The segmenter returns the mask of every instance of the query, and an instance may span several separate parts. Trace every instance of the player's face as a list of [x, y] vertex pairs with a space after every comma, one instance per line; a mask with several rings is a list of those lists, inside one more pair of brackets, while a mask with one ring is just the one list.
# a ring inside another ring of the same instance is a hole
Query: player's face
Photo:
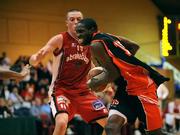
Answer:
[[66, 21], [68, 29], [69, 32], [75, 34], [75, 27], [78, 22], [82, 19], [83, 19], [83, 16], [81, 12], [77, 11], [72, 11], [74, 12], [69, 12], [67, 15], [67, 20]]
[[79, 23], [76, 25], [76, 32], [77, 36], [79, 39], [79, 43], [83, 45], [90, 45], [92, 38], [92, 33], [93, 35], [92, 31], [88, 30], [84, 25], [85, 24]]

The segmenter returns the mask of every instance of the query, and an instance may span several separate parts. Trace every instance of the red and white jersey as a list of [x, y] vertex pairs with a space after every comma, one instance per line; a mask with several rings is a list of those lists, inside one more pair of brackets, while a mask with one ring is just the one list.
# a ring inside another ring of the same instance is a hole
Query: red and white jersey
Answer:
[[62, 49], [60, 50], [55, 50], [54, 53], [53, 64], [51, 89], [53, 86], [53, 88], [56, 92], [57, 89], [74, 90], [83, 91], [88, 89], [87, 84], [86, 86], [87, 79], [87, 75], [91, 67], [91, 58], [90, 47], [86, 46], [80, 46], [77, 40], [72, 37], [68, 32], [65, 32], [61, 33], [63, 37], [63, 42]]

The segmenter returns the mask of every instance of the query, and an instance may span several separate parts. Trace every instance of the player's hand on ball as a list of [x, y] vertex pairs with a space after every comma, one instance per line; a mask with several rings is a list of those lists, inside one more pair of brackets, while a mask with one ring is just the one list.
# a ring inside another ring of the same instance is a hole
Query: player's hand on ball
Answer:
[[98, 92], [102, 91], [106, 88], [108, 81], [108, 73], [106, 69], [102, 67], [96, 67], [94, 68], [93, 68], [89, 71], [88, 76], [89, 80], [88, 80], [87, 84], [92, 91]]

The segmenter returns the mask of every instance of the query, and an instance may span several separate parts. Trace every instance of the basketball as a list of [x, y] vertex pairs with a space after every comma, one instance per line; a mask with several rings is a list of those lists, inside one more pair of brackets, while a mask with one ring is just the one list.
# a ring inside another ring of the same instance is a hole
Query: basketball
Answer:
[[102, 85], [101, 85], [93, 91], [97, 92], [101, 92], [104, 91], [107, 85], [108, 84], [104, 84]]
[[95, 76], [96, 76], [101, 73], [103, 72], [104, 68], [102, 67], [95, 67], [93, 68], [89, 71], [88, 76], [90, 79]]
[[[106, 76], [107, 72], [106, 74], [106, 69], [105, 69], [102, 67], [95, 67], [91, 69], [88, 74], [88, 78], [89, 78], [88, 82], [90, 82], [90, 80], [94, 77], [98, 77], [98, 74], [100, 78], [101, 77]], [[102, 84], [95, 88], [91, 88], [91, 90], [96, 92], [100, 92], [104, 90], [106, 88], [107, 84], [105, 83], [106, 84]]]

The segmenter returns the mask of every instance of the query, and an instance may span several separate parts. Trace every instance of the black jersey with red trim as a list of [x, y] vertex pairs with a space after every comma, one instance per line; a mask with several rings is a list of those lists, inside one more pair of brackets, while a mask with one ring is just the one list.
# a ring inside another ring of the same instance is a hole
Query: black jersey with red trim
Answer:
[[115, 36], [108, 34], [102, 33], [98, 33], [94, 35], [93, 38], [92, 42], [102, 42], [107, 53], [111, 58], [114, 65], [118, 68], [120, 72], [120, 76], [122, 76], [127, 83], [126, 89], [130, 95], [136, 95], [142, 91], [143, 90], [147, 88], [154, 82], [155, 82], [158, 87], [161, 83], [162, 83], [169, 80], [170, 79], [163, 76], [146, 64], [135, 57], [126, 49], [125, 48], [119, 39]]

